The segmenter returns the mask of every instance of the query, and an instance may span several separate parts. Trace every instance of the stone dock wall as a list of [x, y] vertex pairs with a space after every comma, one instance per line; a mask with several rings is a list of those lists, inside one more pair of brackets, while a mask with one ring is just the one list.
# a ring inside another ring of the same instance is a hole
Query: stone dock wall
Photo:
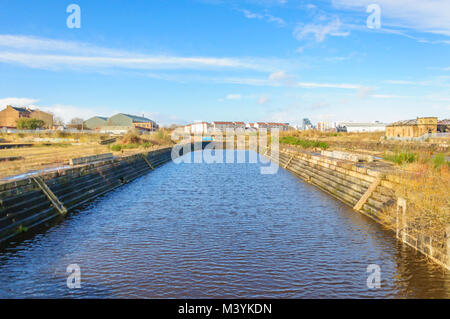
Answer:
[[[421, 232], [418, 226], [408, 222], [406, 217], [407, 207], [407, 200], [397, 198], [394, 191], [397, 181], [396, 176], [374, 168], [370, 168], [371, 164], [354, 163], [350, 161], [340, 160], [333, 158], [281, 147], [277, 152], [266, 148], [260, 150], [260, 153], [270, 158], [282, 167], [305, 181], [314, 185], [363, 214], [382, 224], [394, 232], [397, 239], [425, 255], [432, 261], [450, 271], [450, 227], [437, 239]], [[393, 215], [387, 212], [392, 209], [397, 213]]]
[[111, 159], [53, 172], [38, 176], [33, 176], [4, 184], [0, 184], [0, 243], [8, 240], [23, 232], [54, 219], [101, 195], [106, 193], [145, 174], [159, 166], [171, 160], [171, 147], [151, 152], [115, 159]]

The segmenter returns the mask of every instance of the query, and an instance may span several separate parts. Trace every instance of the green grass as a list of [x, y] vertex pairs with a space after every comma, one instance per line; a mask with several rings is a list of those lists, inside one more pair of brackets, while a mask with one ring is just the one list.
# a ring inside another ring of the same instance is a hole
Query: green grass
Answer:
[[418, 156], [414, 153], [406, 152], [399, 152], [401, 153], [387, 154], [386, 153], [383, 155], [383, 159], [393, 162], [400, 165], [406, 163], [412, 163], [416, 161]]
[[430, 159], [431, 163], [434, 169], [439, 169], [444, 165], [448, 165], [450, 168], [450, 162], [446, 160], [446, 158], [445, 154], [440, 153], [442, 154], [437, 154], [433, 157]]
[[280, 143], [284, 144], [295, 145], [302, 146], [300, 147], [307, 148], [315, 148], [328, 149], [329, 147], [328, 143], [319, 141], [301, 139], [291, 136], [280, 137]]
[[115, 144], [111, 146], [111, 150], [117, 152], [122, 150], [122, 145], [119, 144]]

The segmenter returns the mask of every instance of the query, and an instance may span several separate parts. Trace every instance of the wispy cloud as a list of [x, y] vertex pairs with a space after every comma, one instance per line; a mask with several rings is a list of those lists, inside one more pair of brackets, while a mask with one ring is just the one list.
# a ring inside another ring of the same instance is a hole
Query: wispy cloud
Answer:
[[251, 19], [255, 19], [262, 20], [273, 23], [277, 24], [279, 26], [284, 26], [287, 24], [286, 23], [282, 18], [274, 16], [270, 14], [266, 13], [260, 14], [262, 13], [254, 13], [244, 9], [245, 10], [241, 10], [244, 14], [246, 18]]
[[299, 82], [298, 81], [297, 86], [304, 88], [325, 88], [346, 89], [357, 89], [361, 88], [361, 85], [356, 84], [342, 83], [325, 83], [305, 82]]
[[261, 105], [266, 104], [270, 102], [270, 97], [268, 95], [264, 95], [262, 96], [258, 99], [257, 103]]
[[231, 100], [238, 100], [242, 99], [242, 95], [238, 94], [228, 94], [226, 97], [226, 99]]
[[223, 57], [191, 57], [160, 55], [150, 55], [93, 46], [85, 43], [74, 42], [24, 36], [0, 35], [0, 62], [7, 63], [19, 64], [34, 68], [53, 69], [51, 70], [66, 69], [123, 68], [141, 70], [174, 69], [193, 69], [200, 70], [219, 69], [242, 70], [251, 70], [265, 72], [272, 72], [280, 67], [276, 65], [283, 62], [276, 59], [251, 57], [245, 58]]
[[342, 24], [339, 18], [337, 17], [325, 24], [321, 23], [299, 24], [294, 30], [294, 35], [297, 40], [303, 40], [307, 38], [312, 35], [315, 38], [316, 42], [323, 42], [327, 36], [334, 36], [345, 37], [351, 34], [347, 31], [341, 31]]

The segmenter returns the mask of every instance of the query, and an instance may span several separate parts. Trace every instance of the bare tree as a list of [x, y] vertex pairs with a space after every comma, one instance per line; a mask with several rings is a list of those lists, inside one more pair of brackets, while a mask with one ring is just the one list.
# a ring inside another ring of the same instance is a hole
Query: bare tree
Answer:
[[57, 126], [63, 126], [65, 124], [63, 119], [60, 117], [54, 117], [53, 122], [54, 125]]
[[73, 125], [83, 125], [84, 121], [82, 118], [74, 117], [76, 118], [71, 119], [70, 124]]

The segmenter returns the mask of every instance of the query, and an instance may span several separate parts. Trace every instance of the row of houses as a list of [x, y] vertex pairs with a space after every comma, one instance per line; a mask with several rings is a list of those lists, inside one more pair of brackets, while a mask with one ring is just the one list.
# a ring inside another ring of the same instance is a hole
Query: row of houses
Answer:
[[5, 128], [16, 129], [18, 120], [22, 118], [28, 118], [40, 120], [44, 121], [44, 128], [49, 129], [53, 128], [53, 115], [49, 113], [44, 112], [37, 109], [24, 108], [20, 107], [15, 107], [8, 105], [4, 110], [0, 111], [0, 128]]
[[189, 133], [196, 134], [201, 134], [217, 132], [224, 132], [228, 130], [252, 130], [254, 131], [262, 129], [278, 129], [281, 131], [287, 131], [289, 128], [289, 123], [258, 122], [253, 123], [237, 122], [231, 122], [215, 121], [210, 123], [208, 122], [197, 122], [184, 126], [184, 131]]
[[107, 133], [120, 134], [125, 133], [131, 129], [137, 129], [143, 132], [148, 132], [155, 131], [159, 129], [159, 125], [154, 121], [143, 116], [139, 116], [121, 113], [115, 115], [108, 118], [107, 117], [95, 116], [85, 121], [84, 122], [84, 128], [86, 129], [98, 131], [102, 133]]

